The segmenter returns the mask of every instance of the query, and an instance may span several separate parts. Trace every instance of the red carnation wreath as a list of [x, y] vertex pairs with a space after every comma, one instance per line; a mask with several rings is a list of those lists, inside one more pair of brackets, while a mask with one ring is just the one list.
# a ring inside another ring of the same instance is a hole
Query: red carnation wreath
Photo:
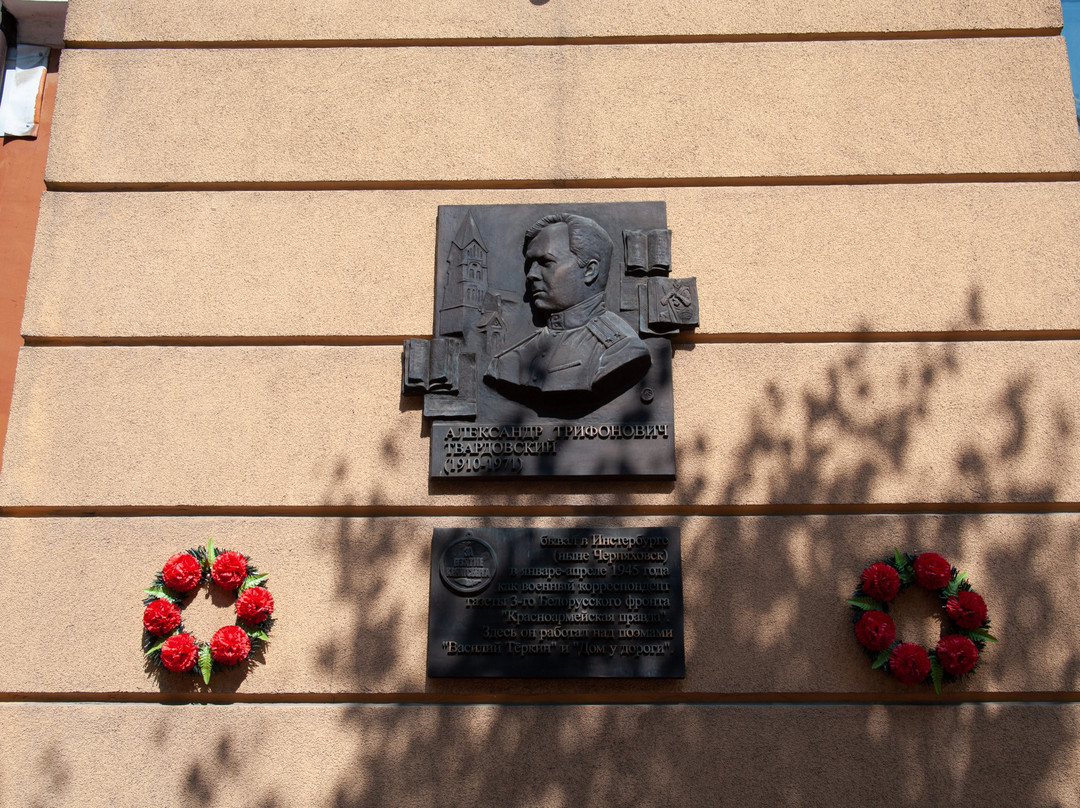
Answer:
[[[150, 587], [144, 590], [143, 649], [150, 664], [174, 672], [189, 672], [195, 675], [201, 674], [204, 684], [209, 684], [212, 672], [226, 666], [234, 666], [248, 659], [268, 642], [268, 635], [273, 623], [274, 599], [265, 585], [269, 575], [258, 571], [247, 556], [235, 551], [217, 550], [211, 538], [206, 547], [194, 548], [171, 556], [156, 575]], [[236, 592], [235, 608], [239, 624], [224, 626], [215, 633], [209, 643], [196, 641], [183, 627], [181, 605], [185, 595], [208, 579], [223, 589]]]
[[[929, 678], [938, 694], [944, 682], [953, 682], [974, 670], [986, 643], [998, 641], [989, 633], [990, 622], [985, 601], [967, 582], [967, 572], [959, 572], [941, 555], [931, 552], [902, 554], [895, 547], [893, 557], [872, 564], [863, 570], [854, 596], [846, 601], [854, 608], [853, 624], [856, 638], [873, 660], [872, 668], [886, 671], [905, 684], [921, 684]], [[889, 603], [913, 582], [937, 595], [954, 631], [941, 637], [934, 649], [929, 651], [919, 644], [898, 641], [895, 623], [888, 613]]]

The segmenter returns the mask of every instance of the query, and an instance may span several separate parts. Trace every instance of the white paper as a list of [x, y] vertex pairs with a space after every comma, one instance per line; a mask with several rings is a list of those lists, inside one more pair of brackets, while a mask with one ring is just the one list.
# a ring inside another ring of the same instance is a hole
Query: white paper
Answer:
[[49, 47], [19, 43], [15, 48], [9, 50], [6, 62], [0, 110], [0, 122], [4, 135], [26, 136], [34, 132], [39, 93], [47, 67]]

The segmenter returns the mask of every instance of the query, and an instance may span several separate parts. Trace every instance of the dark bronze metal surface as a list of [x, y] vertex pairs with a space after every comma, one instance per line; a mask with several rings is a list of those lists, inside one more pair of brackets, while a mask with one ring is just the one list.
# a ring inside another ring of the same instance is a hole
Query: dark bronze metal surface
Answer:
[[429, 677], [624, 677], [683, 678], [685, 673], [680, 532], [677, 527], [619, 528], [555, 529], [497, 528], [435, 528], [432, 542], [427, 669]]
[[666, 228], [665, 204], [658, 202], [597, 204], [542, 205], [441, 206], [438, 215], [434, 339], [408, 341], [403, 358], [402, 394], [424, 394], [424, 415], [432, 420], [430, 474], [433, 478], [493, 476], [675, 476], [670, 334], [698, 325], [696, 280], [670, 278], [672, 232]]

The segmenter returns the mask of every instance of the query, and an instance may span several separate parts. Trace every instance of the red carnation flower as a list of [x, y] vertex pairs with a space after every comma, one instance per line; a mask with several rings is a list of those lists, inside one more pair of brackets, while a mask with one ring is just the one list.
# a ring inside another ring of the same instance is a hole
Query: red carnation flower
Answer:
[[895, 598], [899, 592], [901, 583], [898, 571], [891, 565], [878, 561], [862, 571], [861, 578], [861, 587], [863, 592], [874, 599], [887, 602]]
[[255, 586], [244, 590], [237, 599], [236, 610], [240, 619], [249, 624], [259, 624], [269, 619], [274, 609], [274, 600], [270, 592], [265, 587]]
[[901, 643], [891, 652], [888, 663], [890, 671], [897, 679], [906, 684], [919, 684], [925, 680], [931, 669], [931, 665], [927, 651], [919, 645], [912, 643]]
[[232, 625], [223, 627], [215, 633], [210, 642], [211, 655], [214, 660], [227, 665], [234, 665], [246, 659], [251, 649], [250, 639], [245, 631], [238, 626]]
[[159, 636], [168, 634], [178, 627], [181, 621], [181, 610], [168, 599], [160, 598], [152, 601], [145, 608], [143, 618], [144, 627], [149, 633]]
[[167, 639], [160, 650], [162, 664], [168, 670], [174, 672], [184, 672], [190, 670], [195, 664], [198, 657], [199, 649], [189, 633], [182, 633], [171, 636]]
[[896, 636], [896, 628], [893, 620], [889, 615], [880, 611], [872, 610], [864, 612], [855, 625], [855, 632], [857, 640], [866, 648], [873, 651], [881, 651], [891, 646]]
[[929, 552], [918, 555], [914, 562], [914, 576], [917, 583], [928, 590], [937, 591], [949, 584], [951, 577], [951, 564], [939, 554]]
[[963, 675], [972, 670], [978, 660], [978, 650], [976, 645], [968, 638], [959, 634], [950, 634], [940, 639], [935, 650], [936, 656], [945, 672], [954, 675]]
[[202, 566], [198, 559], [189, 553], [184, 552], [171, 556], [163, 567], [163, 580], [167, 586], [181, 593], [190, 591], [198, 586], [202, 577]]
[[954, 621], [959, 627], [966, 629], [974, 629], [982, 626], [987, 616], [987, 607], [982, 597], [976, 592], [969, 590], [962, 590], [954, 597], [950, 597], [946, 602], [945, 609], [950, 619]]
[[237, 589], [246, 577], [247, 573], [247, 561], [244, 555], [235, 551], [227, 551], [218, 555], [212, 566], [211, 575], [214, 582], [225, 589]]

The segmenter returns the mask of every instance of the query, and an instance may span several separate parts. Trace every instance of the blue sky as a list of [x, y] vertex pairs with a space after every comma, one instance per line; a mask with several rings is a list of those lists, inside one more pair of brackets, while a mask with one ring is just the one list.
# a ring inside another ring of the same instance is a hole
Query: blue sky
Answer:
[[1066, 39], [1073, 84], [1074, 96], [1077, 100], [1077, 109], [1080, 114], [1080, 0], [1062, 0], [1064, 23], [1063, 33]]

